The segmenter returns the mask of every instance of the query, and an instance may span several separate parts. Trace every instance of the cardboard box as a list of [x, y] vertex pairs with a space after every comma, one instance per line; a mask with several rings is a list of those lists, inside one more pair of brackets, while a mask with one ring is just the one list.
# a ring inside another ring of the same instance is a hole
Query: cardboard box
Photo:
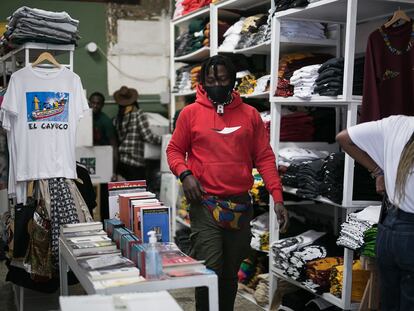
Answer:
[[78, 147], [85, 146], [92, 147], [93, 145], [93, 116], [92, 109], [87, 110], [89, 111], [85, 111], [83, 112], [83, 116], [79, 121], [77, 126], [76, 139], [76, 146]]
[[[147, 117], [151, 131], [155, 134], [162, 136], [163, 135], [169, 133], [169, 120], [159, 114], [155, 113], [145, 113]], [[148, 143], [144, 143], [144, 158], [149, 160], [160, 159], [161, 157], [161, 146]]]
[[113, 174], [113, 153], [112, 146], [94, 146], [92, 147], [76, 147], [76, 159], [82, 164], [86, 167], [89, 173], [93, 184], [109, 183]]
[[163, 173], [171, 173], [171, 171], [168, 164], [166, 152], [167, 147], [171, 139], [172, 135], [173, 134], [166, 134], [162, 136], [161, 154], [160, 171]]
[[164, 203], [164, 204], [168, 206], [175, 207], [176, 205], [179, 186], [176, 176], [171, 173], [162, 173], [161, 176], [160, 197], [160, 201]]

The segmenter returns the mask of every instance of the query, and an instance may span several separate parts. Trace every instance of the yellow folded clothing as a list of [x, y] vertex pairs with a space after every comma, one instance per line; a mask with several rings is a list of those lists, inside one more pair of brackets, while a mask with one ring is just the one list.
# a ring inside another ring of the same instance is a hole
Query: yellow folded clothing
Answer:
[[[367, 283], [370, 276], [370, 272], [362, 269], [361, 260], [355, 260], [352, 269], [353, 269], [352, 274], [352, 290], [351, 297], [352, 301], [359, 302], [361, 301]], [[334, 295], [339, 297], [341, 296], [344, 265], [338, 265], [332, 269], [330, 278], [331, 284], [330, 292]]]

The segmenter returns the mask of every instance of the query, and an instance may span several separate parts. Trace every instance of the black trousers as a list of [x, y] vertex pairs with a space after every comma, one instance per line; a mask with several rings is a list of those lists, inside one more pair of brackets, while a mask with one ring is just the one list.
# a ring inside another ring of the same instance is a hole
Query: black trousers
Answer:
[[144, 166], [140, 167], [132, 166], [122, 163], [118, 163], [117, 172], [117, 173], [123, 177], [128, 181], [137, 180], [146, 180], [146, 170]]

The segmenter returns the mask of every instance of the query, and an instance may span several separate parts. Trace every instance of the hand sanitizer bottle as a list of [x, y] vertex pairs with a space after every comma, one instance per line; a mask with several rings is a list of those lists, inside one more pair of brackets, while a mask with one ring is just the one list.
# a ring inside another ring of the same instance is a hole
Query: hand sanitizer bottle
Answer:
[[156, 232], [154, 231], [149, 231], [148, 234], [149, 238], [149, 242], [148, 247], [146, 251], [145, 257], [146, 275], [146, 279], [152, 280], [161, 278], [162, 274], [163, 274], [162, 269], [162, 262], [161, 257], [158, 250], [156, 246], [157, 239], [156, 238]]

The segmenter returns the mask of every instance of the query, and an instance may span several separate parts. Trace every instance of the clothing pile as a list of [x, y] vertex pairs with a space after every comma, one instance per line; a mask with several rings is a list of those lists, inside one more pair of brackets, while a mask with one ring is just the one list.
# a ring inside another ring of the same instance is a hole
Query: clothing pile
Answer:
[[312, 141], [314, 137], [315, 127], [313, 118], [310, 114], [300, 111], [295, 112], [283, 113], [281, 118], [280, 137], [280, 141]]
[[259, 276], [268, 272], [268, 257], [266, 253], [252, 251], [246, 259], [241, 263], [240, 268], [238, 272], [238, 276], [239, 288], [244, 290], [253, 294], [260, 280]]
[[264, 125], [269, 136], [270, 139], [270, 134], [271, 120], [271, 116], [270, 111], [264, 111], [260, 113], [262, 121], [263, 121]]
[[52, 12], [23, 6], [16, 10], [8, 19], [7, 31], [6, 31], [2, 40], [2, 44], [6, 46], [14, 46], [29, 42], [33, 42], [57, 44], [76, 44], [79, 38], [78, 29], [79, 21], [71, 18], [69, 14], [65, 12]]
[[[363, 270], [361, 264], [361, 260], [355, 260], [352, 269], [352, 283], [351, 300], [357, 302], [361, 301], [370, 275], [370, 271]], [[342, 289], [343, 277], [343, 273], [344, 267], [342, 264], [337, 266], [333, 267], [330, 278], [331, 287], [330, 288], [330, 293], [338, 297], [341, 297]]]
[[204, 47], [209, 46], [209, 37], [205, 37], [205, 33], [209, 34], [209, 30], [206, 29], [208, 22], [206, 19], [195, 19], [190, 22], [188, 28], [189, 29], [178, 36], [175, 42], [175, 54], [177, 57], [189, 54]]
[[274, 242], [271, 247], [272, 255], [274, 259], [274, 264], [276, 268], [280, 269], [288, 276], [296, 280], [300, 279], [303, 280], [306, 278], [306, 263], [313, 260], [325, 258], [327, 254], [326, 248], [324, 246], [316, 245], [317, 240], [324, 236], [326, 232], [319, 232], [312, 230], [307, 231], [294, 237], [282, 239]]
[[252, 220], [250, 224], [252, 229], [251, 230], [252, 234], [251, 247], [256, 250], [267, 251], [269, 251], [269, 212], [260, 215], [254, 219]]
[[253, 185], [250, 191], [252, 198], [252, 202], [255, 209], [257, 211], [259, 206], [266, 206], [267, 208], [269, 201], [269, 194], [265, 186], [263, 179], [256, 168], [255, 167], [252, 171], [253, 178], [254, 180]]
[[211, 3], [213, 3], [218, 0], [176, 0], [175, 7], [175, 9], [173, 17], [175, 19], [187, 14], [193, 11], [209, 5]]
[[262, 43], [266, 42], [270, 40], [271, 30], [271, 16], [267, 14], [258, 14], [252, 16], [246, 17], [242, 17], [235, 23], [230, 27], [226, 31], [223, 36], [223, 41], [219, 43], [219, 52], [232, 52], [237, 49], [242, 49], [258, 45]]
[[221, 45], [219, 47], [219, 51], [222, 52], [233, 52], [235, 49], [241, 37], [241, 33], [245, 19], [247, 18], [243, 17], [241, 19], [228, 28], [228, 30], [224, 33], [223, 37], [223, 41]]
[[327, 38], [326, 33], [326, 27], [324, 24], [316, 22], [304, 21], [286, 20], [282, 20], [281, 23], [280, 35], [289, 38], [302, 38], [320, 40]]
[[319, 286], [318, 291], [319, 293], [328, 292], [330, 288], [330, 275], [333, 267], [339, 265], [343, 265], [343, 258], [339, 257], [325, 257], [327, 258], [320, 259], [313, 261], [308, 262], [306, 265], [306, 274], [308, 279]]
[[190, 72], [193, 66], [184, 66], [176, 70], [176, 77], [175, 84], [173, 90], [174, 93], [183, 93], [192, 91], [191, 74]]
[[253, 16], [248, 17], [243, 21], [243, 25], [241, 29], [240, 38], [235, 48], [236, 49], [242, 49], [257, 45], [270, 40], [271, 28], [271, 19], [270, 15], [264, 14], [258, 14]]
[[303, 67], [323, 63], [332, 57], [326, 54], [299, 53], [292, 53], [290, 54], [286, 54], [282, 56], [279, 62], [278, 75], [278, 82], [277, 89], [275, 95], [276, 96], [286, 97], [293, 96], [293, 87], [290, 83], [290, 79], [295, 71]]
[[378, 227], [374, 225], [374, 226], [364, 232], [364, 244], [362, 250], [362, 256], [369, 257], [373, 258], [376, 257], [375, 249], [376, 245], [376, 239], [378, 231]]
[[[255, 89], [257, 84], [255, 75], [254, 75], [249, 72], [249, 73], [243, 76], [240, 81], [236, 87], [236, 89], [240, 94], [241, 95], [246, 95], [251, 94], [253, 93]], [[246, 74], [248, 72], [247, 70]]]
[[364, 75], [365, 57], [359, 57], [361, 58], [356, 58], [354, 61], [354, 68], [353, 89], [353, 95], [362, 95], [363, 93], [363, 83]]
[[299, 164], [305, 162], [316, 160], [320, 160], [325, 158], [328, 156], [328, 152], [324, 151], [313, 150], [304, 148], [286, 147], [288, 148], [283, 148], [278, 151], [278, 165], [281, 166], [289, 167], [293, 164]]
[[365, 240], [365, 232], [374, 226], [373, 225], [378, 223], [381, 207], [382, 206], [369, 206], [359, 212], [355, 213], [348, 214], [347, 221], [341, 225], [341, 229], [339, 237], [337, 241], [337, 245], [345, 247], [353, 250], [357, 250], [364, 246]]
[[322, 182], [319, 190], [319, 194], [327, 198], [336, 203], [341, 204], [343, 196], [343, 187], [344, 161], [345, 155], [342, 151], [337, 153], [332, 153], [324, 160], [324, 164], [322, 168]]
[[305, 99], [312, 97], [316, 85], [315, 82], [318, 77], [318, 71], [321, 65], [317, 64], [303, 67], [295, 71], [292, 76], [290, 80], [290, 84], [294, 86], [294, 96]]
[[341, 58], [333, 58], [327, 61], [320, 67], [318, 71], [319, 75], [316, 81], [316, 85], [315, 92], [323, 96], [336, 96], [342, 94], [343, 84], [344, 60], [341, 56]]
[[[325, 197], [336, 203], [341, 204], [343, 195], [343, 182], [344, 160], [345, 155], [341, 152], [330, 154], [322, 160], [313, 158], [303, 159], [298, 158], [294, 160], [286, 161], [286, 157], [280, 157], [280, 150], [279, 153], [279, 170], [282, 175], [281, 177], [284, 185], [299, 188], [296, 193], [299, 196], [306, 198], [312, 199], [320, 195]], [[375, 187], [374, 180], [370, 178], [365, 169], [356, 164], [356, 173], [362, 170], [363, 174], [358, 174], [358, 186], [354, 185], [353, 195], [354, 199], [365, 200], [371, 199], [377, 201], [379, 197], [375, 193]], [[302, 152], [294, 148], [294, 152], [303, 153], [305, 157], [308, 152], [305, 148]]]
[[260, 78], [256, 79], [256, 75], [247, 70], [238, 72], [236, 77], [237, 83], [235, 89], [242, 95], [251, 95], [263, 93], [269, 90], [270, 86], [270, 75], [262, 75]]
[[201, 66], [202, 65], [196, 65], [195, 67], [194, 65], [190, 71], [191, 87], [191, 89], [195, 90], [196, 89], [198, 85], [200, 80]]
[[265, 75], [257, 79], [256, 84], [256, 86], [253, 92], [253, 94], [260, 93], [268, 92], [270, 88], [270, 79], [271, 79], [270, 75]]
[[293, 8], [298, 8], [305, 7], [311, 2], [308, 0], [275, 0], [276, 12], [281, 11], [282, 11]]

